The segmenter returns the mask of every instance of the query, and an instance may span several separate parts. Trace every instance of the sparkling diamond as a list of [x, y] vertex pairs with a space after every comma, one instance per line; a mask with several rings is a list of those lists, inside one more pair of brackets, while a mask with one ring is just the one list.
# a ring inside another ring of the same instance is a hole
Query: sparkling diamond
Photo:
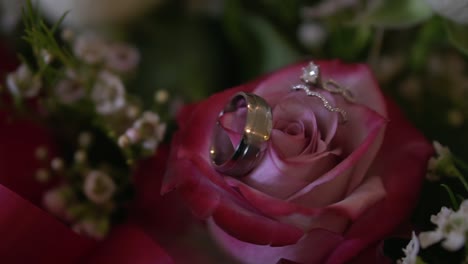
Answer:
[[309, 83], [313, 84], [317, 82], [317, 80], [319, 77], [319, 68], [315, 63], [311, 62], [310, 62], [308, 66], [303, 68], [303, 72], [301, 78], [305, 83]]

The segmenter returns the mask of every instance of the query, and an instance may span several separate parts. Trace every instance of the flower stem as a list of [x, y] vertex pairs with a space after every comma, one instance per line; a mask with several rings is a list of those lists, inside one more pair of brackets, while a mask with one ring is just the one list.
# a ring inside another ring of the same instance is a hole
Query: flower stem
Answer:
[[457, 166], [459, 167], [466, 172], [468, 172], [468, 164], [463, 161], [463, 160], [459, 158], [454, 155], [452, 155], [452, 157], [456, 165]]
[[454, 210], [458, 210], [458, 208], [459, 206], [454, 194], [450, 187], [445, 184], [441, 184], [441, 185], [447, 192], [453, 208]]

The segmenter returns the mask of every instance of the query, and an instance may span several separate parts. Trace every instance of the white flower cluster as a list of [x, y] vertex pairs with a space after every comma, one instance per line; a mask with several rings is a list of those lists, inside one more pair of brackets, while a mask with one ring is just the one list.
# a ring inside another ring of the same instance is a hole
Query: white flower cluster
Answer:
[[[91, 168], [87, 162], [86, 149], [92, 144], [92, 135], [88, 132], [83, 132], [79, 134], [78, 141], [79, 148], [76, 152], [74, 161], [68, 169], [62, 158], [54, 157], [50, 163], [50, 169], [42, 168], [37, 171], [49, 176], [46, 178], [37, 178], [42, 182], [46, 182], [50, 180], [52, 176], [56, 176], [71, 171], [75, 172], [74, 177], [81, 180], [74, 183], [79, 183], [77, 186], [65, 181], [58, 186], [48, 190], [43, 197], [43, 205], [46, 209], [57, 217], [70, 224], [75, 232], [82, 234], [95, 239], [103, 239], [109, 230], [110, 217], [115, 207], [113, 199], [118, 187], [112, 176], [107, 172], [103, 170]], [[42, 148], [39, 148], [36, 153], [39, 160], [45, 160], [46, 154]], [[78, 188], [79, 192], [83, 194], [86, 199], [82, 200], [74, 188]]]
[[405, 255], [402, 259], [398, 260], [397, 264], [416, 264], [419, 252], [420, 247], [418, 239], [414, 232], [412, 234], [412, 238], [406, 247], [403, 251]]
[[436, 215], [431, 216], [431, 222], [437, 225], [436, 230], [433, 231], [423, 232], [419, 235], [420, 243], [422, 248], [426, 248], [438, 242], [442, 241], [441, 245], [447, 250], [452, 251], [456, 251], [462, 248], [465, 244], [468, 231], [468, 199], [462, 202], [458, 211], [454, 211], [445, 207], [442, 208], [440, 212]]
[[[91, 98], [96, 106], [96, 111], [101, 114], [106, 115], [114, 113], [122, 109], [126, 104], [126, 94], [124, 85], [119, 75], [128, 73], [135, 70], [140, 58], [139, 52], [133, 47], [123, 43], [109, 42], [98, 36], [93, 34], [85, 34], [76, 38], [73, 42], [73, 52], [75, 56], [86, 64], [90, 65], [94, 65], [101, 69], [97, 76], [91, 91]], [[69, 35], [68, 38], [74, 39]]]
[[164, 136], [166, 128], [166, 123], [161, 123], [160, 118], [157, 114], [148, 111], [143, 113], [142, 117], [135, 122], [131, 128], [127, 129], [127, 131], [120, 137], [118, 142], [120, 147], [124, 148], [136, 144], [141, 144], [144, 150], [149, 151], [154, 151], [162, 140]]
[[[84, 98], [89, 94], [90, 99], [94, 102], [95, 106], [97, 112], [104, 115], [112, 114], [122, 109], [126, 104], [126, 93], [121, 74], [126, 74], [135, 70], [140, 58], [139, 52], [133, 47], [124, 43], [112, 42], [107, 41], [93, 34], [86, 34], [73, 39], [73, 32], [65, 30], [63, 35], [66, 41], [71, 41], [74, 56], [85, 65], [74, 68], [68, 68], [64, 70], [63, 77], [56, 82], [51, 92], [60, 103], [65, 104], [73, 104]], [[22, 64], [15, 72], [11, 73], [7, 76], [7, 87], [11, 94], [16, 97], [25, 98], [30, 98], [38, 96], [41, 91], [42, 86], [42, 77], [37, 73], [32, 72], [28, 65]], [[54, 59], [52, 55], [44, 49], [41, 53], [41, 59], [46, 64], [50, 64]], [[91, 82], [93, 87], [87, 87]]]
[[75, 55], [78, 58], [89, 64], [104, 64], [105, 68], [118, 73], [127, 73], [134, 70], [140, 61], [140, 55], [136, 48], [125, 43], [113, 42], [107, 41], [96, 34], [88, 33], [78, 36], [73, 43], [73, 51]]
[[[103, 238], [108, 232], [114, 216], [118, 210], [123, 210], [123, 203], [115, 197], [125, 196], [131, 182], [122, 173], [131, 173], [131, 168], [127, 171], [122, 172], [120, 166], [113, 167], [113, 161], [91, 159], [93, 142], [94, 136], [105, 135], [109, 141], [122, 148], [121, 154], [126, 162], [130, 163], [154, 152], [164, 137], [166, 126], [157, 113], [149, 111], [142, 111], [140, 99], [127, 94], [123, 79], [128, 74], [135, 71], [141, 55], [135, 48], [124, 43], [108, 41], [96, 35], [88, 34], [77, 36], [71, 30], [64, 30], [61, 37], [69, 44], [70, 50], [51, 47], [48, 51], [35, 46], [34, 53], [37, 64], [32, 63], [36, 68], [23, 64], [14, 72], [7, 75], [6, 84], [9, 93], [16, 99], [36, 98], [45, 99], [39, 101], [46, 102], [38, 117], [46, 119], [63, 118], [65, 114], [71, 112], [84, 118], [77, 118], [76, 122], [84, 122], [84, 127], [92, 127], [91, 132], [83, 132], [78, 135], [77, 142], [73, 143], [74, 152], [70, 159], [55, 157], [49, 160], [47, 150], [39, 147], [35, 153], [37, 158], [42, 164], [35, 174], [36, 180], [42, 183], [49, 183], [53, 178], [60, 179], [60, 185], [52, 188], [43, 196], [43, 206], [54, 215], [68, 223], [77, 232], [96, 239]], [[165, 104], [170, 96], [166, 90], [159, 90], [155, 95], [156, 104]], [[73, 131], [68, 131], [71, 135], [76, 136]]]
[[468, 200], [464, 200], [457, 211], [454, 211], [446, 207], [442, 207], [439, 213], [431, 216], [431, 222], [435, 224], [436, 226], [435, 230], [431, 231], [421, 232], [418, 237], [413, 232], [411, 240], [403, 251], [405, 256], [396, 263], [401, 264], [412, 264], [423, 263], [418, 256], [420, 249], [425, 249], [437, 243], [441, 242], [441, 246], [448, 251], [453, 252], [457, 251], [465, 247], [466, 241], [466, 237], [468, 234]]

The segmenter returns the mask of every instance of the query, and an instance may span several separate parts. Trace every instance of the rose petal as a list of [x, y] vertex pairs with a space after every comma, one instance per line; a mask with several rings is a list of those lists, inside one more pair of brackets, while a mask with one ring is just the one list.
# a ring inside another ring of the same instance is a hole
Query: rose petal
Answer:
[[50, 215], [31, 204], [2, 185], [0, 185], [0, 199], [3, 203], [0, 207], [0, 232], [2, 235], [2, 243], [0, 243], [0, 261], [3, 263], [73, 263], [81, 256], [87, 253], [95, 244], [95, 242], [83, 237], [77, 235], [64, 225]]
[[363, 64], [345, 64], [338, 60], [333, 60], [329, 61], [321, 61], [317, 62], [325, 79], [332, 79], [351, 92], [355, 99], [355, 103], [363, 105], [373, 110], [382, 116], [387, 117], [386, 101], [374, 76], [367, 65]]
[[244, 183], [236, 179], [230, 177], [226, 177], [227, 183], [234, 188], [239, 191], [246, 200], [259, 211], [263, 214], [276, 218], [283, 217], [295, 214], [303, 214], [309, 216], [317, 215], [323, 210], [309, 208], [299, 205], [271, 196], [264, 192], [259, 191]]
[[289, 135], [282, 131], [275, 129], [272, 132], [271, 139], [273, 143], [271, 144], [282, 158], [294, 157], [301, 154], [307, 147], [310, 143], [310, 139], [305, 138], [301, 135]]
[[0, 58], [2, 58], [2, 60], [0, 64], [0, 80], [4, 81], [3, 80], [5, 74], [14, 70], [18, 63], [18, 61], [15, 55], [15, 51], [14, 53], [10, 48], [5, 45], [5, 42], [0, 40]]
[[173, 264], [174, 262], [169, 255], [148, 236], [135, 226], [127, 225], [122, 225], [124, 226], [115, 227], [108, 237], [97, 246], [90, 255], [83, 259], [83, 263], [120, 263], [124, 264], [128, 263], [143, 264], [149, 263], [162, 264]]
[[[273, 108], [274, 129], [283, 131], [285, 126], [288, 127], [288, 124], [300, 123], [304, 131], [301, 136], [308, 139], [307, 144], [294, 144], [286, 145], [283, 138], [276, 138], [274, 133], [272, 137], [273, 146], [278, 152], [283, 153], [286, 151], [303, 155], [304, 156], [321, 154], [334, 136], [338, 125], [338, 115], [326, 109], [318, 98], [309, 97], [301, 91], [296, 91], [288, 94], [284, 100]], [[334, 98], [326, 94], [324, 95], [333, 105]], [[298, 155], [283, 155], [282, 158], [285, 159]], [[321, 150], [318, 146], [322, 146]]]
[[[306, 186], [312, 181], [329, 171], [332, 166], [336, 164], [336, 152], [325, 152], [312, 158], [306, 162], [296, 162], [292, 161], [286, 162], [282, 161], [277, 155], [271, 146], [270, 146], [263, 160], [252, 173], [242, 178], [243, 182], [256, 189], [278, 198], [285, 199]], [[292, 166], [296, 172], [295, 174], [291, 172]]]
[[337, 232], [342, 232], [347, 225], [350, 218], [346, 213], [336, 208], [309, 208], [296, 204], [269, 196], [262, 192], [260, 192], [237, 180], [230, 178], [232, 179], [225, 179], [235, 188], [259, 211], [264, 214], [274, 218], [283, 223], [287, 223], [298, 227], [307, 232], [315, 228], [325, 228], [330, 231]]
[[[200, 158], [192, 157], [197, 164], [190, 163], [186, 160], [180, 160], [176, 167], [170, 166], [168, 173], [182, 177], [184, 183], [179, 185], [168, 183], [168, 186], [178, 186], [180, 192], [187, 201], [190, 201], [192, 211], [197, 217], [205, 219], [210, 216], [228, 232], [253, 243], [264, 244], [276, 244], [293, 243], [299, 239], [303, 234], [302, 230], [288, 224], [283, 224], [258, 214], [258, 212], [243, 200], [241, 196], [226, 184], [222, 178], [214, 181], [211, 181], [197, 169], [206, 165]], [[239, 228], [238, 223], [243, 223], [243, 228]], [[190, 170], [191, 174], [183, 173]], [[209, 170], [208, 168], [203, 168], [205, 172]], [[258, 233], [262, 234], [260, 237]]]
[[308, 235], [293, 245], [280, 247], [265, 246], [252, 244], [241, 241], [225, 233], [221, 228], [211, 221], [208, 222], [210, 230], [214, 236], [215, 240], [233, 257], [246, 264], [271, 263], [276, 263], [282, 259], [300, 263], [323, 263], [329, 253], [342, 241], [341, 237], [328, 231], [318, 229], [314, 230]]
[[[47, 188], [51, 186], [51, 183], [45, 184], [38, 181], [35, 177], [37, 170], [41, 168], [46, 169], [50, 167], [50, 161], [54, 156], [56, 151], [50, 134], [45, 128], [29, 120], [17, 118], [10, 113], [1, 111], [0, 114], [0, 183], [12, 190], [21, 196], [38, 205], [40, 204], [42, 194]], [[42, 161], [36, 157], [36, 150], [41, 147], [48, 152], [47, 157]]]
[[260, 215], [252, 210], [250, 210], [236, 204], [231, 200], [226, 199], [221, 202], [213, 214], [213, 220], [218, 225], [227, 233], [244, 241], [260, 245], [282, 246], [295, 243], [303, 236], [303, 231], [295, 226], [279, 222], [275, 220]]
[[[382, 147], [368, 175], [379, 175], [382, 179], [387, 194], [385, 199], [376, 204], [357, 219], [345, 235], [345, 241], [337, 247], [327, 263], [345, 263], [369, 245], [387, 236], [397, 228], [399, 224], [408, 219], [417, 201], [422, 181], [425, 175], [427, 161], [434, 151], [430, 143], [409, 123], [395, 104], [389, 100], [387, 100], [390, 123], [389, 123]], [[378, 218], [378, 224], [375, 223]]]
[[[287, 199], [302, 204], [312, 204], [312, 206], [324, 206], [335, 202], [347, 193], [348, 189], [348, 184], [356, 178], [363, 179], [365, 172], [365, 168], [371, 164], [373, 156], [368, 156], [380, 146], [382, 139], [382, 132], [385, 127], [386, 120], [373, 111], [364, 107], [354, 106], [349, 115], [349, 124], [345, 124], [346, 128], [342, 127], [343, 131], [338, 131], [342, 136], [338, 135], [338, 145], [342, 146], [345, 153], [349, 153], [349, 155], [343, 154], [346, 158], [331, 170], [318, 179], [312, 182], [298, 192]], [[302, 173], [299, 171], [291, 171], [289, 174]], [[343, 133], [346, 133], [346, 140], [340, 140], [344, 137]], [[350, 154], [351, 149], [353, 150]]]
[[363, 212], [382, 199], [386, 196], [386, 192], [384, 188], [383, 184], [380, 178], [376, 176], [369, 178], [365, 181], [355, 190], [344, 199], [326, 208], [340, 211], [351, 219], [354, 220], [360, 216]]
[[165, 173], [169, 150], [168, 146], [163, 144], [159, 146], [155, 155], [139, 164], [136, 172], [133, 177], [135, 192], [135, 197], [130, 207], [130, 213], [131, 221], [141, 227], [145, 232], [153, 237], [162, 238], [171, 238], [178, 235], [182, 235], [189, 229], [193, 222], [193, 217], [189, 210], [183, 202], [180, 196], [175, 192], [162, 196], [160, 193], [164, 172]]

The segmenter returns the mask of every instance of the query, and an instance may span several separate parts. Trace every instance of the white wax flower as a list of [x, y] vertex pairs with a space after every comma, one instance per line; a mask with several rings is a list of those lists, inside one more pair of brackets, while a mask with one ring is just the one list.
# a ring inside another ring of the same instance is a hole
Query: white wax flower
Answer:
[[60, 102], [64, 104], [71, 104], [76, 102], [81, 99], [85, 97], [85, 89], [82, 83], [79, 79], [76, 74], [73, 70], [67, 70], [66, 77], [58, 81], [54, 88], [54, 92]]
[[141, 144], [145, 150], [151, 151], [155, 150], [163, 138], [165, 133], [166, 127], [165, 123], [160, 122], [160, 117], [155, 113], [147, 111], [137, 120], [136, 120], [132, 127], [127, 130], [119, 139], [119, 145], [122, 147], [126, 147], [130, 144]]
[[140, 54], [136, 48], [124, 43], [111, 43], [106, 50], [105, 58], [106, 66], [109, 69], [120, 73], [124, 73], [132, 71], [135, 69], [140, 60]]
[[16, 71], [7, 75], [6, 81], [6, 85], [11, 94], [16, 96], [28, 98], [35, 97], [40, 91], [42, 84], [42, 80], [41, 82], [40, 76], [33, 74], [27, 65], [23, 64], [18, 67]]
[[419, 235], [420, 242], [422, 248], [426, 248], [438, 242], [442, 241], [442, 247], [450, 251], [456, 251], [460, 249], [464, 246], [466, 240], [465, 235], [468, 230], [468, 200], [465, 200], [460, 206], [459, 210], [454, 212], [454, 211], [443, 206], [438, 214], [431, 217], [431, 222], [437, 225], [436, 230], [433, 231], [423, 232]]
[[108, 47], [108, 46], [104, 39], [95, 34], [87, 33], [77, 37], [73, 44], [73, 52], [76, 57], [89, 64], [94, 64], [102, 62], [104, 60]]
[[440, 15], [457, 23], [464, 24], [468, 25], [468, 1], [464, 0], [427, 0], [428, 3], [435, 12]]
[[121, 109], [125, 106], [126, 102], [125, 95], [125, 89], [123, 84], [120, 78], [109, 72], [105, 71], [100, 73], [91, 93], [91, 97], [95, 103], [97, 112], [103, 114], [111, 114]]
[[163, 139], [166, 128], [166, 124], [160, 122], [160, 119], [158, 115], [152, 112], [146, 111], [140, 119], [135, 122], [134, 128], [138, 130], [143, 140], [143, 147], [148, 150], [154, 150], [158, 146], [159, 142]]
[[70, 11], [63, 24], [73, 27], [88, 27], [108, 25], [113, 25], [116, 23], [125, 23], [144, 14], [162, 2], [162, 0], [37, 0], [42, 12], [49, 18], [54, 21], [58, 20], [66, 11]]
[[412, 238], [406, 247], [403, 251], [405, 253], [405, 257], [404, 257], [397, 262], [399, 264], [416, 264], [417, 262], [417, 258], [419, 251], [420, 247], [418, 238], [417, 237], [413, 231], [412, 236]]
[[83, 190], [87, 198], [91, 201], [97, 204], [103, 204], [109, 201], [116, 190], [116, 186], [114, 182], [111, 177], [107, 174], [100, 171], [95, 170], [90, 172], [86, 175], [85, 181], [83, 186]]

